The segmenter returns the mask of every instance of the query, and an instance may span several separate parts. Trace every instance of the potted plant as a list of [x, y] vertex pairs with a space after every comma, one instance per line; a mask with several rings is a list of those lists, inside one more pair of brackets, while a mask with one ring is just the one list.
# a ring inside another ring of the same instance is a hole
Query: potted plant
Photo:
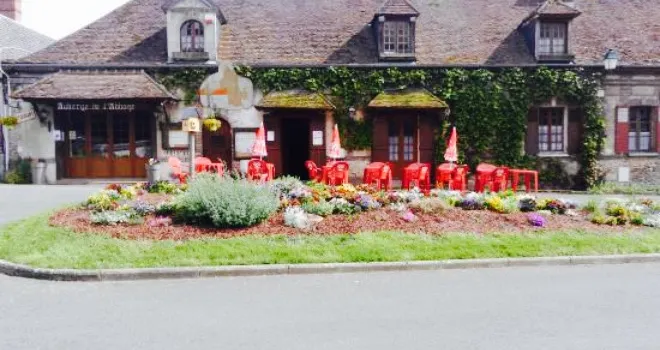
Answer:
[[9, 128], [13, 127], [17, 125], [19, 121], [18, 117], [12, 116], [8, 116], [4, 117], [0, 117], [0, 125], [6, 126]]
[[160, 170], [160, 162], [159, 160], [154, 158], [150, 158], [146, 165], [147, 177], [149, 183], [156, 183], [160, 181], [161, 181]]

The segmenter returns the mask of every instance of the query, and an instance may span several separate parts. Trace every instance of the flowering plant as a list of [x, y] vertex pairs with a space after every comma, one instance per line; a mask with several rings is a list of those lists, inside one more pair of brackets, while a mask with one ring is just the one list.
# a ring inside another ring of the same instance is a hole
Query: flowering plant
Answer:
[[534, 213], [530, 213], [527, 218], [529, 223], [533, 226], [536, 227], [544, 227], [546, 224], [546, 220], [542, 215]]

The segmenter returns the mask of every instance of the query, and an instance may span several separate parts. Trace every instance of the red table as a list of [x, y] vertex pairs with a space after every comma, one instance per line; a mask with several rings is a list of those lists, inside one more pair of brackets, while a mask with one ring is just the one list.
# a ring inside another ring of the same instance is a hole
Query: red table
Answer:
[[436, 178], [437, 187], [442, 188], [447, 184], [449, 189], [451, 189], [452, 185], [454, 172], [457, 166], [451, 163], [443, 163], [437, 167], [436, 172], [437, 180]]
[[363, 183], [370, 185], [375, 184], [377, 189], [382, 189], [389, 190], [391, 187], [392, 178], [392, 174], [391, 169], [388, 164], [380, 162], [375, 162], [370, 164], [365, 168], [364, 172]]
[[512, 169], [510, 170], [512, 181], [512, 188], [514, 192], [517, 191], [518, 183], [519, 185], [520, 175], [523, 175], [525, 184], [526, 191], [530, 193], [531, 187], [531, 178], [534, 177], [534, 192], [538, 192], [538, 171], [533, 170], [519, 169]]
[[495, 165], [484, 163], [478, 165], [476, 169], [475, 180], [475, 192], [483, 192], [485, 184], [489, 182], [492, 175], [497, 167]]

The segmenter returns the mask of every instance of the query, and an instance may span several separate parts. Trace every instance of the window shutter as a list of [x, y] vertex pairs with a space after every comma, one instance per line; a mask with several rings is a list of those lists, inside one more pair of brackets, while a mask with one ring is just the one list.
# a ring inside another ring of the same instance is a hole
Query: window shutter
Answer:
[[373, 118], [373, 133], [372, 156], [372, 162], [389, 162], [388, 145], [388, 127], [387, 118], [380, 116]]
[[655, 136], [656, 146], [655, 151], [660, 153], [660, 106], [653, 108], [653, 110], [655, 118], [653, 118], [655, 126], [655, 133], [654, 138]]
[[578, 154], [582, 148], [583, 126], [583, 110], [578, 108], [570, 108], [569, 111], [567, 131], [568, 135], [567, 146], [567, 150], [569, 154]]
[[434, 164], [435, 134], [437, 130], [437, 123], [435, 123], [432, 117], [428, 116], [422, 115], [419, 120], [419, 134], [420, 156], [420, 162], [425, 163], [429, 163]]
[[628, 153], [629, 123], [629, 107], [616, 107], [615, 141], [615, 152], [618, 154], [624, 154]]
[[526, 140], [525, 145], [525, 150], [526, 154], [531, 155], [537, 155], [539, 148], [539, 134], [538, 130], [539, 126], [538, 115], [538, 108], [531, 108], [528, 113], [527, 122]]

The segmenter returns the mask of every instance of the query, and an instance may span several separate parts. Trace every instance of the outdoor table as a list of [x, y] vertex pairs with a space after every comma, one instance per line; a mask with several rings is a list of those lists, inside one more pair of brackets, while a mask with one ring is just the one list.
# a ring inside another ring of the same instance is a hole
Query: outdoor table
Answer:
[[443, 163], [437, 167], [436, 171], [437, 181], [437, 186], [443, 189], [446, 183], [451, 190], [452, 184], [454, 174], [457, 167], [454, 163]]
[[321, 182], [325, 184], [328, 184], [328, 174], [332, 167], [336, 162], [335, 161], [332, 161], [328, 162], [324, 165], [321, 168], [322, 171]]
[[384, 188], [385, 189], [389, 189], [391, 186], [391, 171], [389, 171], [389, 167], [387, 164], [380, 162], [375, 162], [370, 164], [365, 168], [364, 172], [363, 183], [368, 185], [375, 184], [378, 189]]
[[[427, 192], [430, 188], [430, 164], [426, 163], [412, 163], [404, 168], [402, 183], [402, 188], [406, 189], [410, 189], [411, 183], [416, 182], [419, 187], [421, 191]], [[425, 178], [421, 178], [423, 168], [427, 168], [427, 175]]]
[[519, 179], [520, 175], [523, 175], [525, 184], [526, 191], [530, 193], [531, 187], [531, 182], [532, 176], [534, 179], [534, 192], [538, 192], [538, 171], [533, 170], [521, 169], [511, 169], [510, 171], [512, 179], [512, 188], [514, 192], [516, 191], [519, 183]]
[[483, 192], [485, 184], [489, 181], [497, 167], [495, 165], [484, 163], [478, 165], [476, 169], [475, 184], [475, 192]]

